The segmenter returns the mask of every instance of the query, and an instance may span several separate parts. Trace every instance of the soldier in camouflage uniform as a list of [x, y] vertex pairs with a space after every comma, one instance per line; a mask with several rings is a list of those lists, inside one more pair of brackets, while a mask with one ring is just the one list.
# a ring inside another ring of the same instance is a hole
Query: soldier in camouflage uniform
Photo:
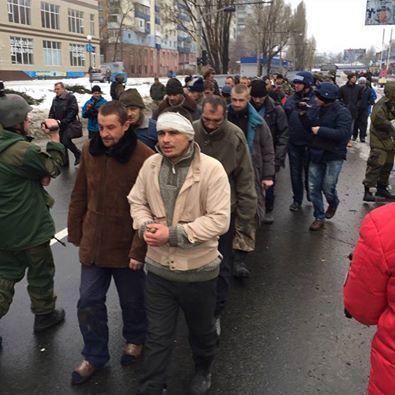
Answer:
[[[375, 201], [377, 197], [387, 199], [393, 197], [388, 190], [389, 177], [393, 167], [395, 150], [395, 146], [393, 138], [395, 134], [395, 129], [390, 122], [395, 119], [395, 83], [387, 83], [384, 90], [384, 96], [373, 106], [373, 110], [371, 115], [370, 138], [370, 145], [371, 149], [367, 164], [366, 174], [363, 183], [365, 187], [364, 201]], [[374, 196], [369, 188], [378, 187]]]
[[59, 141], [59, 128], [56, 120], [46, 120], [46, 124], [51, 130], [45, 129], [51, 141], [47, 145], [47, 152], [42, 152], [39, 147], [31, 143], [26, 135], [30, 122], [28, 114], [32, 109], [20, 95], [5, 94], [0, 88], [0, 319], [7, 313], [13, 298], [15, 284], [22, 280], [27, 269], [27, 288], [31, 301], [31, 310], [35, 314], [34, 331], [40, 332], [64, 320], [64, 309], [55, 310], [54, 279], [54, 264], [49, 242], [55, 232], [54, 224], [48, 208], [54, 203], [42, 185], [49, 185], [50, 177], [55, 177], [60, 174], [65, 155], [65, 148]]

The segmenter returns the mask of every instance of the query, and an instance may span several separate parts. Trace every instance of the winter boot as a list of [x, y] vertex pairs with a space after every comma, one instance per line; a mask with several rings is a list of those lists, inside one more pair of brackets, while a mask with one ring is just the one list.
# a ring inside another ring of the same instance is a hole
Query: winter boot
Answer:
[[250, 275], [250, 273], [248, 269], [244, 260], [239, 257], [235, 256], [234, 262], [233, 265], [233, 276], [236, 278], [248, 278]]
[[262, 222], [265, 224], [273, 224], [274, 220], [274, 219], [271, 209], [270, 211], [266, 210], [266, 212], [263, 218]]
[[34, 332], [37, 333], [41, 332], [62, 322], [65, 318], [65, 313], [64, 309], [60, 308], [61, 309], [56, 309], [50, 313], [46, 314], [35, 315], [34, 328]]
[[375, 196], [370, 192], [370, 188], [365, 186], [365, 193], [364, 191], [363, 201], [368, 202], [375, 202], [376, 200]]
[[190, 394], [193, 395], [203, 395], [208, 394], [208, 392], [211, 386], [211, 373], [209, 369], [197, 369], [193, 378], [192, 379], [190, 386]]
[[377, 186], [377, 191], [375, 195], [389, 200], [395, 198], [395, 196], [391, 194], [389, 190], [388, 191], [388, 186], [379, 184]]

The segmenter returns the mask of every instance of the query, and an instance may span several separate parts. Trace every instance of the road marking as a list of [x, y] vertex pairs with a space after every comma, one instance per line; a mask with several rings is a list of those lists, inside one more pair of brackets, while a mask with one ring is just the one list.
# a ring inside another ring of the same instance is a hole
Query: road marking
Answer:
[[[60, 240], [61, 240], [67, 236], [68, 234], [67, 228], [65, 228], [59, 232], [55, 234], [55, 237]], [[53, 238], [50, 243], [51, 246], [58, 242], [59, 241], [54, 238]]]

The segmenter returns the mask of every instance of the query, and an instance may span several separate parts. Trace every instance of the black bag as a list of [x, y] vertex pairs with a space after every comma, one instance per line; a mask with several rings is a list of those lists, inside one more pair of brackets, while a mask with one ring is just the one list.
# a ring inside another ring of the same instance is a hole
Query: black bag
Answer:
[[70, 123], [68, 124], [66, 132], [68, 137], [71, 139], [79, 138], [83, 136], [82, 128], [82, 124], [78, 116], [77, 117], [77, 118]]

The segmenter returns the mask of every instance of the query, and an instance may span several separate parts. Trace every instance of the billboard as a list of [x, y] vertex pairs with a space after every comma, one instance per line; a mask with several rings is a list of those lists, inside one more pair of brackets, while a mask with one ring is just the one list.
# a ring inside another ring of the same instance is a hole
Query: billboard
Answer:
[[365, 23], [367, 25], [391, 25], [395, 24], [395, 0], [367, 0], [366, 12]]

